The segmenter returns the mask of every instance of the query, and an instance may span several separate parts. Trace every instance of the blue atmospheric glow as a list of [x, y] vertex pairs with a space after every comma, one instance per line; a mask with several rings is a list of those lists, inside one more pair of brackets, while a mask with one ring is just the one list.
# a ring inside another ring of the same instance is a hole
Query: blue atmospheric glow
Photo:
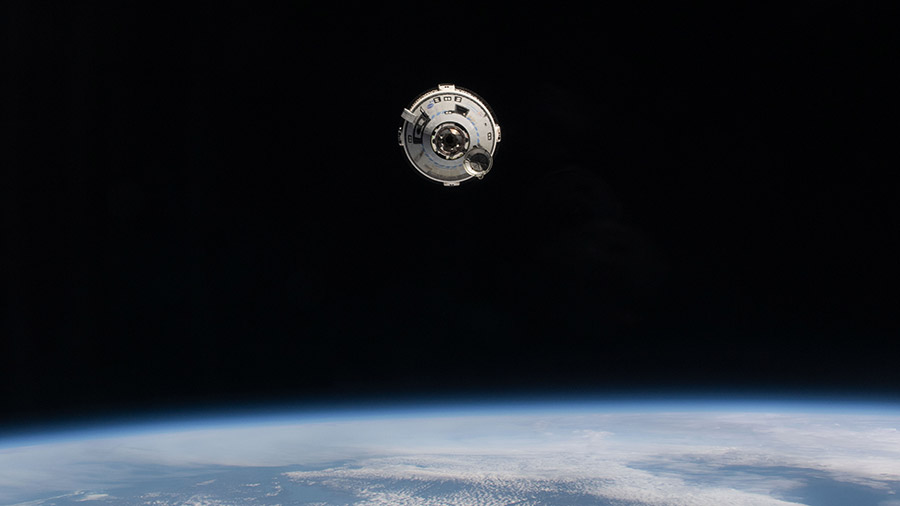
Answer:
[[445, 416], [470, 417], [521, 414], [560, 415], [643, 413], [734, 413], [900, 415], [900, 403], [896, 398], [843, 395], [781, 395], [762, 393], [724, 396], [718, 393], [685, 395], [666, 395], [652, 392], [632, 393], [612, 395], [578, 395], [572, 394], [512, 395], [479, 398], [471, 397], [429, 399], [424, 397], [378, 402], [370, 400], [306, 404], [277, 403], [232, 406], [220, 405], [204, 409], [188, 409], [112, 415], [105, 418], [81, 419], [8, 429], [0, 432], [0, 449], [73, 440], [192, 430], [328, 422], [401, 419]]

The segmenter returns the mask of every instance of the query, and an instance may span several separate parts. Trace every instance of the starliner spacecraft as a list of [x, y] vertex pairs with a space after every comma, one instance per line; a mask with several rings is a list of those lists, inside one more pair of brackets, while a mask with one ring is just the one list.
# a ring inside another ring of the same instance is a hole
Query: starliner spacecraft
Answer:
[[501, 138], [501, 130], [488, 104], [475, 93], [452, 84], [441, 84], [435, 89], [429, 90], [415, 99], [401, 113], [403, 122], [398, 131], [398, 142], [403, 149], [412, 166], [424, 176], [445, 186], [457, 186], [464, 181], [483, 178], [492, 168], [495, 149]]

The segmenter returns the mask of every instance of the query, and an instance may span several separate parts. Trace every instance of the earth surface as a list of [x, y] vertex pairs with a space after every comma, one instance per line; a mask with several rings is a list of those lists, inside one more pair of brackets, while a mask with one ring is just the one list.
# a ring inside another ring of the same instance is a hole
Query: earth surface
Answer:
[[33, 505], [102, 504], [181, 505], [522, 505], [752, 505], [756, 506], [795, 505], [900, 506], [900, 408], [895, 405], [832, 403], [664, 402], [572, 402], [464, 405], [421, 408], [348, 409], [157, 418], [155, 422], [98, 424], [60, 430], [0, 435], [0, 504]]

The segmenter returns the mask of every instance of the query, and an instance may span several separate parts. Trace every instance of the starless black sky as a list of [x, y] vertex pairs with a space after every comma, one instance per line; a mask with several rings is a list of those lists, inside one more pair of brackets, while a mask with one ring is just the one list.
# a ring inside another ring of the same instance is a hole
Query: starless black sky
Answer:
[[[886, 79], [892, 57], [887, 18], [848, 3], [808, 2], [767, 11], [734, 8], [638, 7], [589, 11], [514, 11], [448, 4], [429, 12], [373, 9], [327, 12], [303, 2], [274, 9], [208, 2], [168, 9], [147, 3], [63, 5], [21, 1], [5, 10], [5, 138], [2, 191], [4, 296], [0, 372], [3, 417], [56, 416], [163, 405], [239, 401], [543, 390], [621, 392], [637, 388], [899, 392], [897, 359], [897, 190], [885, 152], [894, 142]], [[395, 143], [400, 111], [418, 94], [446, 81], [474, 90], [490, 103], [504, 132], [490, 176], [449, 190], [417, 176]]]

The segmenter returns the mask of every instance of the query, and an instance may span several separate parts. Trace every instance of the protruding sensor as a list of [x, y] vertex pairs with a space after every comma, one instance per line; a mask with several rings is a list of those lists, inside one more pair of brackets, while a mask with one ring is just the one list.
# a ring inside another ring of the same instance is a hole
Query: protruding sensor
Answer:
[[449, 186], [455, 186], [474, 177], [480, 179], [491, 169], [496, 146], [500, 139], [500, 129], [489, 106], [478, 96], [471, 91], [448, 84], [441, 84], [435, 89], [427, 91], [414, 100], [400, 113], [403, 121], [398, 133], [398, 140], [413, 167], [427, 178]]

